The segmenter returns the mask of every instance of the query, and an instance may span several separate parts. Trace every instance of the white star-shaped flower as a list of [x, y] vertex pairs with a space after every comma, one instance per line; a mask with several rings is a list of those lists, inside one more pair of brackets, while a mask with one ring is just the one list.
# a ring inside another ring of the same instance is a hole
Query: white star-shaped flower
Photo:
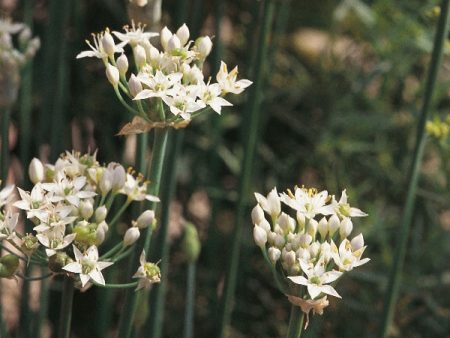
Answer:
[[145, 251], [142, 251], [140, 258], [140, 266], [136, 272], [133, 276], [133, 278], [140, 278], [137, 286], [136, 291], [143, 288], [149, 288], [152, 284], [160, 282], [161, 278], [161, 273], [159, 268], [157, 264], [146, 261]]
[[344, 189], [338, 202], [336, 200], [334, 196], [333, 197], [330, 206], [336, 214], [342, 218], [347, 217], [364, 217], [368, 215], [359, 209], [352, 207], [348, 204], [346, 190]]
[[219, 84], [223, 93], [227, 93], [240, 94], [248, 87], [252, 84], [252, 81], [245, 79], [243, 79], [236, 81], [237, 76], [238, 72], [237, 66], [230, 72], [228, 72], [227, 66], [222, 60], [220, 69], [216, 76], [217, 81]]
[[146, 41], [153, 37], [159, 36], [159, 33], [153, 32], [145, 32], [144, 30], [145, 26], [140, 24], [136, 26], [133, 20], [132, 26], [124, 26], [125, 34], [117, 31], [112, 32], [118, 39], [127, 44], [133, 47], [139, 44], [142, 45]]
[[206, 105], [209, 105], [216, 113], [221, 114], [221, 108], [224, 106], [232, 106], [231, 103], [220, 96], [222, 91], [220, 86], [218, 83], [210, 84], [206, 84], [202, 82], [198, 84], [200, 91], [199, 99]]
[[82, 286], [83, 287], [91, 280], [101, 285], [105, 285], [105, 281], [103, 276], [101, 272], [104, 268], [108, 267], [114, 263], [112, 262], [98, 261], [99, 256], [97, 247], [93, 246], [89, 247], [84, 254], [73, 244], [73, 249], [75, 257], [76, 262], [69, 263], [62, 268], [65, 270], [79, 275]]
[[282, 193], [280, 197], [281, 197], [281, 201], [295, 210], [302, 214], [309, 219], [313, 219], [317, 214], [328, 215], [334, 213], [326, 204], [328, 196], [328, 192], [326, 190], [316, 193], [311, 190], [307, 190], [302, 188], [296, 187], [294, 197], [290, 194]]

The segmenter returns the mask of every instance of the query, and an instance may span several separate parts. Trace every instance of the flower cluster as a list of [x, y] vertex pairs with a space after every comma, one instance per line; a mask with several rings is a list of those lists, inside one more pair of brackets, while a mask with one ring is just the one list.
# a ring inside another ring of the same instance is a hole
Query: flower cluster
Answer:
[[[20, 79], [20, 71], [27, 61], [33, 58], [40, 46], [40, 41], [38, 37], [32, 38], [30, 29], [25, 25], [21, 23], [12, 23], [9, 19], [0, 19], [0, 89], [0, 106], [9, 106], [16, 100]], [[14, 47], [13, 38], [17, 34], [19, 47]]]
[[[222, 62], [216, 77], [217, 82], [212, 83], [210, 78], [206, 80], [202, 70], [205, 59], [210, 54], [212, 47], [212, 40], [207, 36], [202, 36], [194, 41], [190, 39], [190, 33], [188, 28], [184, 23], [174, 34], [165, 26], [160, 33], [145, 32], [144, 27], [133, 23], [131, 27], [125, 25], [124, 32], [114, 31], [110, 33], [108, 29], [93, 36], [93, 45], [87, 40], [90, 50], [79, 53], [77, 58], [92, 57], [102, 59], [106, 69], [106, 76], [113, 87], [120, 101], [137, 117], [139, 122], [143, 121], [147, 123], [164, 122], [166, 126], [177, 126], [186, 125], [192, 117], [210, 108], [220, 115], [222, 107], [233, 105], [222, 97], [229, 93], [240, 94], [253, 82], [243, 79], [237, 81], [237, 67], [229, 72], [226, 64]], [[135, 67], [134, 72], [129, 71], [129, 61], [123, 48], [127, 45], [131, 48]], [[162, 50], [157, 49], [149, 40], [159, 35]], [[123, 94], [130, 100], [128, 104], [124, 98]], [[114, 40], [113, 35], [118, 39], [118, 43]]]
[[441, 119], [441, 118], [437, 116], [432, 120], [427, 121], [426, 126], [426, 130], [428, 134], [443, 143], [445, 143], [448, 139], [448, 138], [450, 131], [450, 115], [446, 115], [448, 116], [444, 119]]
[[[285, 294], [296, 293], [290, 295], [292, 302], [304, 308], [315, 309], [319, 314], [327, 304], [327, 295], [340, 297], [333, 285], [345, 272], [368, 262], [369, 258], [361, 258], [365, 248], [362, 233], [348, 240], [353, 228], [352, 218], [367, 216], [363, 211], [348, 205], [346, 190], [342, 191], [339, 201], [325, 190], [320, 192], [315, 189], [309, 189], [296, 187], [294, 192], [289, 191], [279, 194], [275, 188], [265, 197], [258, 193], [254, 194], [258, 203], [252, 211], [252, 219], [254, 226], [253, 234], [255, 242], [262, 250], [274, 273], [280, 288]], [[299, 293], [296, 285], [303, 286]]]
[[[123, 166], [113, 162], [103, 166], [96, 159], [96, 155], [65, 152], [54, 164], [43, 164], [37, 159], [33, 159], [29, 167], [29, 176], [34, 185], [30, 192], [17, 188], [21, 199], [13, 203], [15, 207], [25, 211], [26, 217], [34, 224], [33, 233], [19, 234], [15, 229], [19, 216], [19, 212], [0, 212], [0, 239], [9, 241], [14, 247], [28, 257], [29, 261], [41, 264], [48, 264], [50, 270], [55, 273], [69, 273], [79, 281], [82, 288], [92, 282], [105, 286], [101, 270], [111, 265], [118, 260], [127, 256], [131, 251], [130, 247], [138, 240], [141, 230], [156, 223], [154, 211], [146, 210], [137, 219], [133, 221], [120, 242], [109, 251], [99, 257], [99, 249], [126, 209], [132, 202], [146, 200], [157, 202], [158, 198], [147, 193], [148, 182], [140, 175], [135, 176], [131, 169], [127, 172]], [[6, 187], [0, 193], [0, 207], [9, 202], [13, 187]], [[122, 205], [115, 215], [110, 213], [114, 200], [124, 196], [121, 201]]]

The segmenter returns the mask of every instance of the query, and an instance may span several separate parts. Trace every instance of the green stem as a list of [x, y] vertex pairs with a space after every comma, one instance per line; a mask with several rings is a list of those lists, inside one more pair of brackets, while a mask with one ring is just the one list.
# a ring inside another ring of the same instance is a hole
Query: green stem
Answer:
[[416, 142], [414, 150], [413, 158], [409, 173], [408, 189], [403, 214], [401, 226], [397, 243], [396, 251], [394, 255], [395, 259], [391, 269], [385, 302], [383, 317], [383, 321], [380, 332], [380, 337], [388, 337], [389, 333], [389, 329], [392, 321], [396, 302], [398, 297], [401, 274], [403, 269], [406, 253], [407, 244], [411, 226], [421, 164], [423, 156], [426, 139], [425, 127], [428, 117], [432, 100], [434, 88], [437, 80], [437, 74], [441, 64], [443, 51], [448, 33], [450, 4], [450, 0], [443, 0], [441, 4], [441, 12], [437, 26], [428, 78], [425, 89], [425, 95], [423, 104], [417, 129]]
[[122, 289], [129, 288], [133, 288], [137, 287], [138, 283], [139, 282], [134, 282], [119, 284], [110, 284], [110, 283], [103, 285], [99, 284], [94, 282], [95, 285], [102, 288], [111, 289], [118, 289], [116, 288]]
[[[49, 293], [48, 295], [49, 280], [45, 279], [41, 281], [39, 300], [39, 310], [37, 318], [37, 320], [35, 328], [36, 337], [40, 338], [43, 324], [46, 319], [47, 315], [48, 305]], [[48, 267], [43, 267], [42, 266], [41, 271], [43, 273], [48, 270]]]
[[291, 310], [287, 335], [287, 338], [300, 338], [302, 335], [304, 324], [304, 313], [302, 312], [300, 307], [293, 305], [291, 305]]
[[124, 204], [123, 204], [119, 210], [108, 225], [111, 227], [118, 221], [120, 217], [130, 204], [132, 200], [128, 199], [127, 200]]
[[6, 183], [8, 175], [9, 159], [9, 135], [10, 113], [10, 108], [3, 108], [1, 112], [2, 116], [1, 117], [1, 145], [0, 168], [0, 180], [2, 180], [4, 186]]
[[184, 333], [184, 338], [192, 338], [194, 330], [194, 320], [195, 298], [195, 289], [196, 267], [196, 262], [191, 262], [188, 266], [187, 275], [186, 298], [185, 312]]
[[104, 260], [114, 255], [121, 250], [123, 246], [123, 242], [121, 242], [117, 244], [112, 248], [100, 257], [99, 260]]
[[[158, 196], [164, 160], [168, 133], [166, 129], [155, 129], [155, 134], [152, 159], [150, 168], [151, 172], [150, 178], [149, 193]], [[134, 292], [127, 289], [123, 311], [119, 321], [118, 338], [126, 338], [130, 337], [133, 325], [133, 323], [140, 297], [142, 297], [143, 292]], [[130, 260], [130, 266], [129, 275], [134, 273], [133, 269], [137, 266], [137, 259], [142, 249], [148, 254], [152, 232], [151, 226], [149, 227], [143, 238], [139, 243], [144, 243], [140, 245], [136, 245]], [[156, 203], [152, 203], [151, 208], [153, 211], [156, 207]]]
[[242, 238], [241, 231], [244, 213], [246, 209], [247, 203], [252, 177], [253, 166], [257, 141], [259, 120], [261, 116], [260, 105], [263, 83], [264, 83], [265, 65], [268, 49], [268, 41], [270, 35], [275, 4], [275, 0], [265, 0], [264, 6], [263, 18], [258, 40], [258, 46], [256, 55], [254, 72], [255, 76], [253, 87], [248, 102], [248, 118], [247, 122], [243, 124], [247, 129], [245, 135], [245, 150], [241, 175], [239, 190], [239, 198], [237, 208], [235, 215], [235, 227], [232, 235], [231, 256], [226, 276], [224, 295], [221, 302], [219, 324], [219, 333], [218, 337], [224, 337], [228, 325], [230, 321], [233, 299], [235, 291], [240, 251], [240, 239]]
[[71, 329], [72, 310], [73, 302], [74, 291], [73, 280], [66, 277], [63, 282], [63, 289], [61, 299], [60, 318], [59, 316], [60, 324], [59, 322], [58, 338], [69, 338]]

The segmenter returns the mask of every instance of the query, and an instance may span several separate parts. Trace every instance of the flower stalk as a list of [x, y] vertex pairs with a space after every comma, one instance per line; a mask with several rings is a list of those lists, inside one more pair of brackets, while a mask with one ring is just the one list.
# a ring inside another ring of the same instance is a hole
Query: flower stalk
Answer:
[[380, 337], [388, 337], [391, 323], [393, 319], [394, 311], [399, 292], [401, 274], [403, 269], [410, 230], [411, 228], [420, 170], [422, 160], [427, 137], [425, 129], [431, 107], [434, 89], [436, 84], [438, 71], [441, 65], [442, 57], [449, 29], [450, 13], [450, 0], [442, 0], [440, 8], [440, 14], [437, 27], [432, 54], [430, 67], [425, 89], [424, 100], [419, 119], [413, 156], [408, 178], [408, 188], [403, 212], [402, 221], [394, 257], [394, 262], [392, 267], [390, 273], [383, 315], [383, 321], [380, 332]]
[[291, 305], [291, 310], [290, 314], [289, 325], [287, 334], [287, 338], [301, 338], [303, 330], [304, 324], [304, 320], [305, 314], [302, 312], [300, 307], [295, 305]]
[[65, 277], [63, 283], [63, 289], [61, 297], [61, 303], [60, 314], [59, 321], [60, 319], [58, 334], [58, 338], [69, 338], [71, 329], [72, 312], [73, 300], [74, 292], [73, 279]]
[[7, 179], [8, 175], [9, 161], [9, 135], [10, 113], [10, 108], [2, 108], [1, 111], [1, 147], [0, 170], [0, 179], [6, 184]]

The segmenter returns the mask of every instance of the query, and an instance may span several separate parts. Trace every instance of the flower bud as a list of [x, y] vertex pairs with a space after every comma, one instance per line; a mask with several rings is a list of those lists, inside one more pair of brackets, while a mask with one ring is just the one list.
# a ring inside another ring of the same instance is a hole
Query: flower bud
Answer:
[[281, 255], [281, 251], [278, 248], [274, 247], [270, 247], [268, 250], [268, 256], [271, 262], [274, 264], [279, 260]]
[[318, 226], [318, 222], [314, 219], [310, 219], [308, 224], [307, 227], [307, 233], [313, 238], [315, 237], [317, 232]]
[[21, 46], [22, 46], [29, 42], [30, 38], [31, 40], [32, 35], [31, 31], [29, 27], [25, 26], [22, 30], [19, 35], [19, 42]]
[[111, 188], [113, 192], [117, 192], [118, 190], [122, 189], [125, 183], [126, 179], [126, 172], [123, 166], [119, 164], [115, 163], [110, 163], [108, 166], [108, 170], [111, 172], [112, 184]]
[[139, 69], [143, 67], [146, 63], [146, 53], [144, 48], [140, 45], [136, 45], [133, 49], [133, 51], [137, 68]]
[[109, 228], [108, 224], [104, 221], [100, 222], [97, 226], [97, 230], [100, 229], [105, 232], [105, 234], [108, 232]]
[[348, 218], [347, 217], [343, 219], [340, 225], [339, 232], [341, 239], [343, 239], [347, 237], [352, 231], [353, 227], [352, 221]]
[[158, 49], [152, 45], [151, 45], [148, 50], [146, 50], [148, 54], [147, 55], [149, 59], [149, 61], [153, 61], [158, 59], [160, 57], [160, 53]]
[[19, 266], [19, 259], [16, 255], [10, 254], [8, 254], [0, 258], [0, 278], [13, 278], [15, 273]]
[[130, 227], [126, 232], [124, 236], [123, 245], [125, 246], [129, 246], [133, 244], [137, 241], [140, 236], [140, 232], [138, 228], [136, 227]]
[[28, 171], [30, 179], [34, 185], [35, 184], [36, 184], [43, 181], [45, 176], [45, 172], [44, 167], [42, 163], [39, 159], [35, 158], [33, 158], [29, 166]]
[[125, 76], [126, 73], [128, 69], [129, 65], [127, 57], [123, 54], [120, 54], [122, 55], [118, 57], [116, 62], [119, 72], [120, 76]]
[[288, 251], [284, 256], [284, 261], [287, 266], [293, 266], [296, 262], [296, 255], [294, 251]]
[[312, 243], [309, 247], [309, 251], [312, 257], [316, 257], [319, 253], [320, 248], [320, 244], [317, 242]]
[[351, 246], [353, 251], [356, 251], [364, 247], [364, 241], [363, 236], [362, 234], [358, 234], [360, 235], [354, 237], [351, 241]]
[[183, 250], [186, 256], [187, 261], [190, 263], [196, 262], [199, 256], [201, 248], [201, 244], [196, 227], [190, 223], [186, 224], [185, 232], [183, 240]]
[[267, 199], [267, 201], [268, 207], [270, 211], [269, 212], [272, 218], [278, 217], [278, 216], [281, 212], [281, 205], [280, 198], [277, 192], [276, 188], [275, 188], [268, 194]]
[[64, 251], [57, 251], [56, 254], [52, 255], [49, 259], [49, 265], [48, 263], [49, 269], [53, 272], [58, 273], [65, 272], [62, 268], [73, 261]]
[[105, 170], [100, 180], [99, 185], [100, 190], [103, 196], [106, 196], [111, 189], [112, 187], [112, 180], [111, 173], [107, 170]]
[[312, 236], [311, 236], [308, 234], [302, 234], [299, 239], [300, 245], [303, 248], [307, 248], [312, 241]]
[[171, 52], [177, 49], [181, 48], [181, 44], [180, 40], [177, 35], [172, 35], [172, 36], [169, 40], [167, 46], [167, 52]]
[[81, 200], [79, 204], [79, 214], [86, 220], [88, 220], [93, 214], [93, 203], [88, 200]]
[[258, 224], [254, 224], [257, 225], [263, 229], [267, 232], [269, 232], [271, 229], [269, 222], [265, 219], [264, 219]]
[[306, 220], [306, 219], [303, 213], [299, 212], [297, 212], [296, 215], [297, 221], [300, 231], [303, 231], [305, 226]]
[[106, 75], [108, 79], [108, 81], [114, 86], [112, 87], [117, 87], [119, 82], [120, 78], [119, 70], [114, 66], [108, 63], [106, 66]]
[[106, 218], [108, 210], [107, 209], [105, 205], [98, 207], [95, 211], [95, 219], [97, 223], [99, 223], [103, 222]]
[[328, 222], [325, 217], [322, 217], [318, 224], [318, 230], [320, 234], [322, 240], [324, 240], [326, 237], [328, 233]]
[[284, 236], [280, 235], [281, 234], [276, 234], [274, 241], [275, 246], [279, 247], [277, 248], [281, 248], [285, 245], [285, 241]]
[[146, 210], [140, 215], [136, 221], [136, 225], [139, 229], [143, 229], [147, 227], [152, 224], [155, 218], [155, 212], [152, 210]]
[[285, 234], [291, 233], [295, 231], [295, 220], [285, 213], [283, 211], [280, 216], [278, 220], [278, 222], [284, 233]]
[[140, 92], [143, 90], [141, 82], [140, 82], [134, 74], [131, 74], [130, 78], [128, 82], [128, 85], [130, 93], [131, 96], [134, 97]]
[[112, 57], [114, 55], [115, 49], [115, 43], [113, 38], [107, 29], [104, 34], [101, 40], [101, 44], [103, 48], [103, 49], [109, 57]]
[[195, 41], [195, 45], [198, 53], [198, 57], [202, 60], [203, 60], [210, 54], [212, 47], [212, 42], [210, 38], [207, 36], [203, 36], [205, 37], [200, 37]]
[[39, 243], [37, 238], [32, 234], [26, 234], [26, 235], [22, 237], [20, 248], [26, 255], [30, 257], [39, 246]]
[[183, 46], [188, 42], [190, 34], [189, 30], [186, 24], [184, 24], [177, 30], [176, 34], [179, 39], [181, 46]]
[[103, 227], [97, 227], [96, 234], [96, 239], [95, 243], [97, 246], [101, 245], [104, 241], [106, 237], [106, 233]]
[[264, 212], [262, 208], [261, 208], [258, 203], [252, 210], [251, 215], [253, 224], [257, 224], [261, 223], [264, 218]]
[[267, 242], [267, 232], [262, 228], [257, 225], [255, 225], [253, 231], [253, 235], [255, 243], [260, 247], [263, 248]]
[[340, 227], [340, 223], [341, 223], [338, 216], [334, 214], [329, 218], [328, 223], [328, 230], [331, 238]]
[[172, 36], [172, 32], [166, 27], [164, 27], [161, 31], [160, 37], [161, 41], [161, 45], [163, 46], [163, 49], [167, 51], [168, 47], [168, 43], [170, 39]]

